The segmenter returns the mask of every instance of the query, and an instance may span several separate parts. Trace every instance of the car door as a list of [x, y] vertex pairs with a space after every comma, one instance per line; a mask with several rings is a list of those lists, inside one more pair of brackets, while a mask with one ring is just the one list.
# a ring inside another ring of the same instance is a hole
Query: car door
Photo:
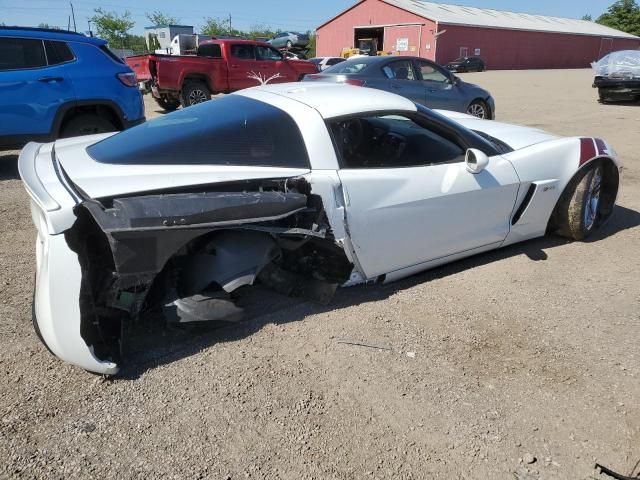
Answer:
[[67, 61], [73, 61], [73, 55], [64, 42], [52, 42], [29, 38], [1, 37], [0, 42], [0, 135], [47, 134], [51, 132], [56, 113], [63, 103], [74, 101], [75, 95], [71, 79], [67, 78], [64, 62], [56, 62], [52, 55], [52, 60], [49, 65], [44, 44], [48, 44], [48, 51], [59, 43], [72, 58]]
[[255, 54], [255, 49], [253, 44], [245, 43], [236, 43], [229, 46], [229, 58], [228, 67], [229, 83], [232, 90], [238, 90], [255, 86], [261, 83], [251, 76], [256, 76], [260, 73], [259, 64], [256, 59]]
[[424, 60], [417, 60], [416, 64], [418, 72], [425, 90], [425, 95], [424, 99], [421, 103], [430, 108], [466, 112], [465, 98], [461, 95], [458, 88], [451, 80], [451, 76], [434, 63]]
[[[511, 163], [500, 156], [491, 157], [487, 168], [475, 175], [467, 171], [464, 159], [465, 147], [443, 137], [444, 132], [429, 127], [423, 119], [408, 115], [378, 116], [342, 119], [330, 125], [341, 167], [339, 173], [345, 199], [347, 224], [354, 249], [365, 274], [369, 278], [474, 249], [499, 246], [509, 233], [511, 216], [519, 186], [519, 179]], [[353, 120], [362, 124], [358, 127], [352, 125]]]
[[419, 80], [413, 64], [410, 59], [404, 60], [395, 60], [388, 63], [382, 67], [382, 71], [387, 79], [387, 90], [405, 97], [417, 103], [424, 103], [425, 93], [425, 88], [421, 81]]
[[257, 45], [255, 48], [258, 67], [260, 73], [264, 79], [271, 83], [293, 82], [298, 80], [298, 73], [289, 65], [289, 61], [284, 59], [281, 53], [274, 48], [269, 46]]

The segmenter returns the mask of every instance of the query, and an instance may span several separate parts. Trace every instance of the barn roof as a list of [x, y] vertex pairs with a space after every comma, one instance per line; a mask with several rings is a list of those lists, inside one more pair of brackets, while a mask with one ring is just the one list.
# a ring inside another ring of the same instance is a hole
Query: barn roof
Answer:
[[[532, 31], [575, 34], [619, 38], [640, 39], [639, 37], [593, 22], [569, 18], [546, 16], [456, 5], [437, 3], [418, 0], [379, 0], [386, 3], [439, 23], [457, 25]], [[335, 19], [367, 0], [360, 0], [347, 10], [333, 18]], [[329, 23], [334, 19], [330, 19], [318, 28]]]
[[640, 39], [639, 37], [590, 21], [567, 18], [546, 16], [456, 5], [445, 4], [416, 0], [382, 0], [382, 1], [439, 23], [485, 27], [576, 34], [622, 38]]

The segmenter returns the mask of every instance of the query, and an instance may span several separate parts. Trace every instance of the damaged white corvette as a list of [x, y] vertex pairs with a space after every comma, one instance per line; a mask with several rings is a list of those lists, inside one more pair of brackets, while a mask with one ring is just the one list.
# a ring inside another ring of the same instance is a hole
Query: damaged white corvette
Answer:
[[93, 372], [115, 374], [121, 359], [122, 332], [144, 312], [162, 309], [168, 322], [189, 322], [237, 319], [243, 312], [234, 302], [234, 291], [257, 282], [277, 292], [328, 301], [338, 286], [369, 282], [389, 282], [453, 260], [554, 232], [581, 240], [607, 220], [614, 210], [622, 166], [612, 147], [598, 138], [560, 138], [545, 132], [447, 112], [433, 112], [392, 93], [336, 84], [282, 84], [252, 88], [170, 114], [123, 132], [27, 145], [20, 155], [19, 170], [31, 199], [33, 220], [37, 228], [37, 271], [34, 301], [34, 325], [43, 342], [59, 358]]

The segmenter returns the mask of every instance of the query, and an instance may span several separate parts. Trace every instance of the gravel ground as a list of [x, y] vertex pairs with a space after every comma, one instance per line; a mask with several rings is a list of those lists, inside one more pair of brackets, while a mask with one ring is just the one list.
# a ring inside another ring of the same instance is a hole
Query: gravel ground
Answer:
[[[492, 72], [462, 76], [489, 89], [496, 97], [499, 119], [541, 128], [560, 134], [601, 136], [611, 142], [625, 161], [624, 187], [612, 222], [589, 243], [570, 243], [558, 238], [544, 238], [461, 261], [385, 287], [358, 287], [340, 291], [331, 307], [276, 299], [241, 326], [190, 332], [138, 332], [129, 367], [116, 379], [103, 379], [56, 360], [39, 342], [31, 326], [31, 291], [34, 272], [34, 234], [25, 193], [17, 176], [16, 152], [0, 153], [0, 282], [0, 478], [290, 478], [594, 479], [596, 460], [629, 476], [640, 456], [640, 274], [640, 152], [640, 106], [599, 106], [589, 70]], [[389, 350], [343, 344], [339, 339], [356, 339], [386, 346]], [[156, 116], [154, 103], [147, 103], [147, 116]], [[267, 293], [258, 291], [253, 294], [266, 301]]]

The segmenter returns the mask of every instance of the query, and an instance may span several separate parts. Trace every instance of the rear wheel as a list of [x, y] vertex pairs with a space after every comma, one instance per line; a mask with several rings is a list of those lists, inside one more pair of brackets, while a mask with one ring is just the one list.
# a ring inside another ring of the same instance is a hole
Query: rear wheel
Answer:
[[475, 100], [468, 106], [467, 111], [468, 114], [482, 119], [490, 119], [491, 117], [490, 111], [487, 105], [483, 100], [479, 99]]
[[164, 95], [159, 98], [154, 97], [154, 99], [159, 106], [165, 110], [169, 111], [173, 111], [177, 109], [180, 105], [180, 101], [178, 98], [170, 97]]
[[571, 181], [561, 199], [557, 211], [558, 217], [559, 233], [575, 240], [582, 240], [588, 237], [599, 225], [601, 218], [601, 195], [604, 172], [602, 161], [597, 161], [581, 172]]
[[110, 120], [95, 114], [81, 114], [70, 119], [62, 128], [60, 137], [63, 138], [87, 135], [111, 132], [119, 130]]
[[201, 82], [190, 82], [185, 85], [181, 93], [181, 104], [186, 107], [202, 103], [211, 99], [211, 92], [205, 84]]

